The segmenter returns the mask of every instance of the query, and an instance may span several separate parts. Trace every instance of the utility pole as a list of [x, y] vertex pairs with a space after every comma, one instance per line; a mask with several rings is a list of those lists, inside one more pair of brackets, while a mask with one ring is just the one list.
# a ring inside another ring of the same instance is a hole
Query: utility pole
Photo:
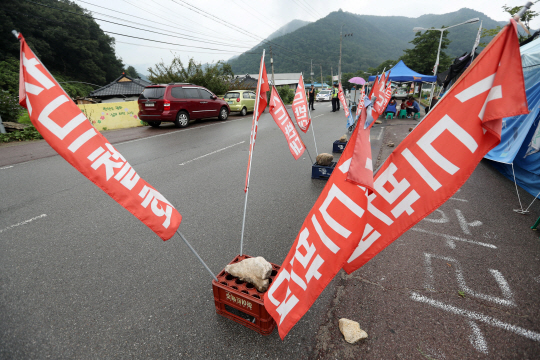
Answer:
[[333, 85], [333, 67], [331, 67], [331, 85]]
[[271, 64], [272, 80], [272, 86], [275, 86], [274, 79], [274, 69], [273, 60], [272, 49], [270, 45], [270, 51], [271, 59], [270, 57]]
[[321, 89], [322, 91], [323, 83], [323, 78], [322, 69], [322, 65], [320, 65], [321, 73]]
[[340, 37], [340, 55], [339, 59], [338, 78], [338, 82], [341, 83], [341, 74], [342, 76], [341, 69], [342, 51], [342, 41], [343, 37], [349, 37], [353, 35], [352, 33], [343, 35], [342, 32], [343, 27], [344, 25], [341, 26]]

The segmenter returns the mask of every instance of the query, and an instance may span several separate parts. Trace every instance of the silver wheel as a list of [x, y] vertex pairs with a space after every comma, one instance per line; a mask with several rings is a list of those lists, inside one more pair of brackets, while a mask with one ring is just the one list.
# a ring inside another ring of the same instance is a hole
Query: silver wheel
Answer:
[[180, 111], [177, 116], [175, 123], [175, 126], [180, 128], [187, 127], [187, 126], [189, 122], [189, 117], [188, 113], [184, 111]]
[[222, 107], [220, 111], [219, 118], [218, 116], [219, 120], [223, 120], [222, 121], [227, 119], [228, 117], [228, 111], [226, 107]]
[[247, 114], [247, 110], [244, 106], [244, 109], [243, 107], [240, 113], [241, 116], [245, 116]]

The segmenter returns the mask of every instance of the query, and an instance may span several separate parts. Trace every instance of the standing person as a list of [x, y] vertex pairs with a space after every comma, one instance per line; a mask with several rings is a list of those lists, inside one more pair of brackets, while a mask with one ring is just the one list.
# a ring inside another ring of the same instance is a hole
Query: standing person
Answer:
[[312, 109], [310, 110], [315, 110], [313, 106], [314, 106], [315, 93], [315, 89], [313, 84], [312, 84], [308, 94], [309, 94], [309, 103], [308, 108]]
[[332, 112], [336, 112], [338, 109], [338, 85], [334, 83], [334, 87], [332, 91]]

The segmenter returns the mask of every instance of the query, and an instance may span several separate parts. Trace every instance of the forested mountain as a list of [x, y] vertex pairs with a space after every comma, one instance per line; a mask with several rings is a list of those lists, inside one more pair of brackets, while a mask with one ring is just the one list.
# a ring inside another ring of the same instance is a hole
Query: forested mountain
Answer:
[[21, 32], [34, 52], [53, 74], [66, 76], [77, 80], [100, 85], [104, 85], [118, 77], [124, 67], [121, 60], [115, 56], [114, 39], [104, 33], [96, 22], [90, 17], [90, 13], [73, 2], [66, 0], [40, 0], [39, 3], [47, 6], [41, 6], [36, 3], [22, 0], [3, 0], [0, 9], [0, 62], [6, 62], [19, 61], [19, 43], [10, 31], [15, 30]]
[[295, 31], [300, 28], [310, 23], [309, 21], [305, 21], [296, 19], [291, 21], [274, 32], [267, 37], [266, 40], [271, 40], [281, 36], [283, 36], [290, 33]]
[[[483, 28], [491, 29], [501, 24], [500, 23], [475, 10], [464, 8], [455, 12], [439, 15], [424, 15], [417, 18], [410, 18], [398, 16], [381, 16], [359, 15], [341, 11], [333, 12], [324, 18], [304, 26], [293, 32], [272, 40], [270, 44], [259, 45], [245, 54], [229, 61], [235, 73], [256, 73], [263, 47], [268, 51], [271, 44], [274, 55], [275, 72], [303, 72], [308, 75], [310, 71], [310, 61], [313, 59], [315, 78], [320, 78], [321, 64], [324, 76], [329, 75], [332, 67], [335, 75], [338, 69], [340, 29], [343, 24], [343, 34], [352, 33], [353, 37], [343, 37], [342, 72], [355, 72], [359, 70], [366, 70], [370, 67], [375, 67], [385, 60], [396, 59], [403, 55], [403, 50], [413, 46], [409, 43], [414, 37], [413, 27], [436, 28], [457, 24], [476, 17], [483, 21]], [[448, 31], [448, 38], [452, 41], [446, 53], [454, 57], [471, 50], [477, 34], [479, 23], [462, 25]], [[269, 55], [266, 59], [267, 70], [270, 66]]]

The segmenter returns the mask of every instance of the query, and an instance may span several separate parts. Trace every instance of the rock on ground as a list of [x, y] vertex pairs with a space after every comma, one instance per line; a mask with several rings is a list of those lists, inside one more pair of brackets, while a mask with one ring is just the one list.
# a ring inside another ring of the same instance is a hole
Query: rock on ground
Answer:
[[368, 337], [368, 334], [364, 330], [360, 329], [359, 323], [342, 317], [339, 321], [339, 328], [345, 339], [349, 343], [353, 344], [360, 340]]
[[342, 135], [344, 136], [340, 137], [338, 141], [344, 143], [348, 141], [347, 137], [346, 135]]
[[331, 154], [326, 153], [322, 153], [318, 155], [317, 154], [316, 162], [318, 165], [323, 166], [329, 166], [333, 160], [333, 155]]
[[258, 257], [248, 258], [238, 263], [227, 265], [224, 270], [228, 273], [239, 278], [241, 280], [253, 284], [259, 291], [263, 292], [267, 290], [269, 285], [269, 280], [272, 270], [272, 265], [262, 257]]

